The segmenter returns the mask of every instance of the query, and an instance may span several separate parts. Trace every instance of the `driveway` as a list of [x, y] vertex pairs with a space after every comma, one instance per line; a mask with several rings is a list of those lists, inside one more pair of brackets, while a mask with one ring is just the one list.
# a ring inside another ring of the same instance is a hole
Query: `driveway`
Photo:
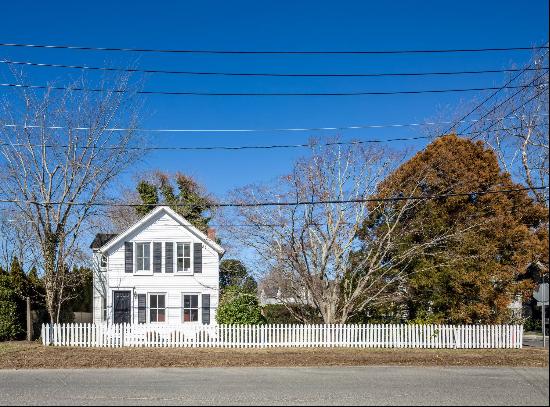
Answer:
[[433, 368], [399, 367], [334, 367], [328, 368], [262, 368], [134, 369], [42, 370], [0, 370], [0, 405], [33, 405], [38, 404], [61, 405], [168, 405], [172, 404], [201, 405], [241, 404], [248, 405], [288, 404], [297, 405], [508, 405], [527, 405], [548, 404], [548, 369], [532, 368]]

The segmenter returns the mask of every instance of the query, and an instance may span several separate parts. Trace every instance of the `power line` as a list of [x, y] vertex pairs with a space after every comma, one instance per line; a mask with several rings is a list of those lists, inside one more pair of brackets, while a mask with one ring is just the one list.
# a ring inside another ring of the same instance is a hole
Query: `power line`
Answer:
[[7, 47], [32, 48], [77, 50], [88, 51], [107, 51], [153, 53], [170, 53], [193, 54], [230, 54], [253, 55], [334, 55], [372, 55], [399, 54], [462, 53], [495, 52], [524, 51], [531, 51], [539, 49], [548, 49], [549, 46], [511, 47], [474, 48], [454, 49], [424, 49], [402, 50], [345, 50], [341, 51], [333, 50], [320, 50], [316, 51], [312, 50], [257, 50], [253, 51], [241, 50], [223, 50], [201, 49], [173, 49], [143, 48], [99, 47], [67, 45], [37, 44], [7, 43], [0, 43], [0, 46]]
[[[512, 110], [509, 115], [511, 115], [529, 103], [536, 98], [540, 97], [540, 93], [536, 93], [526, 101], [521, 104]], [[501, 119], [494, 122], [488, 127], [481, 131], [476, 135], [472, 138], [472, 140], [476, 139], [481, 134], [492, 131], [490, 129], [493, 127], [503, 119]], [[501, 131], [509, 130], [508, 128], [503, 128], [496, 131]], [[535, 126], [530, 126], [533, 127], [537, 127]]]
[[[531, 81], [526, 87], [517, 91], [500, 103], [498, 105], [494, 106], [488, 111], [478, 119], [483, 120], [492, 113], [494, 112], [505, 103], [509, 101], [521, 92], [523, 89], [531, 87], [536, 87], [542, 85], [548, 85], [548, 81], [537, 85], [536, 82], [548, 73], [548, 70], [547, 70], [541, 74]], [[465, 131], [469, 130], [475, 123], [471, 123], [463, 130]], [[527, 103], [523, 103], [520, 107], [525, 105]], [[528, 100], [530, 101], [534, 99], [534, 97]], [[509, 117], [512, 113], [505, 116]], [[535, 93], [535, 96], [538, 96], [538, 93]], [[503, 120], [502, 118], [497, 121]], [[514, 112], [517, 110], [515, 108]]]
[[[407, 197], [403, 196], [384, 198], [364, 198], [340, 200], [297, 201], [295, 202], [258, 202], [252, 203], [248, 202], [234, 203], [213, 203], [211, 207], [254, 207], [277, 206], [290, 206], [307, 205], [330, 204], [362, 203], [375, 202], [390, 202], [416, 200], [430, 200], [453, 197], [465, 197], [487, 195], [504, 193], [504, 194], [527, 191], [547, 189], [550, 187], [537, 187], [533, 188], [523, 188], [496, 190], [480, 191], [474, 191], [462, 193], [432, 194], [434, 195], [412, 196]], [[123, 207], [140, 207], [144, 206], [151, 207], [167, 206], [165, 204], [127, 203], [103, 202], [66, 202], [50, 201], [52, 202], [28, 200], [26, 201], [10, 199], [0, 199], [0, 203], [13, 203], [28, 204], [42, 206], [60, 205], [77, 206], [85, 206], [89, 207], [96, 206]], [[189, 204], [172, 204], [169, 206], [184, 207], [189, 207]]]
[[[283, 128], [227, 129], [158, 129], [136, 128], [107, 128], [103, 131], [110, 132], [157, 132], [162, 133], [167, 132], [182, 133], [191, 132], [206, 133], [227, 132], [231, 133], [236, 132], [285, 132], [338, 131], [387, 128], [395, 128], [416, 127], [440, 125], [453, 123], [453, 121], [440, 121], [436, 122], [406, 123], [379, 124], [347, 126], [330, 127], [290, 128]], [[79, 130], [86, 131], [93, 129], [89, 127], [75, 127], [53, 126], [6, 124], [0, 124], [0, 126], [11, 128], [39, 129], [62, 130]], [[480, 121], [478, 118], [462, 122], [476, 122]], [[546, 116], [549, 114], [538, 114], [538, 116]], [[501, 119], [510, 118], [514, 117], [504, 117]]]
[[[254, 77], [370, 77], [433, 76], [464, 75], [471, 74], [507, 73], [512, 72], [523, 71], [523, 69], [495, 69], [475, 70], [453, 71], [419, 72], [385, 73], [387, 72], [373, 73], [280, 73], [258, 72], [223, 72], [201, 71], [192, 71], [170, 70], [129, 68], [111, 67], [102, 67], [83, 65], [72, 65], [60, 64], [40, 63], [24, 61], [0, 60], [0, 62], [10, 65], [17, 65], [39, 67], [46, 67], [72, 69], [101, 71], [156, 74], [192, 75], [201, 76], [231, 76]], [[537, 70], [537, 68], [530, 68], [527, 70]]]
[[[447, 132], [451, 131], [453, 128], [476, 111], [486, 103], [497, 95], [501, 91], [506, 88], [515, 80], [526, 72], [538, 68], [530, 68], [537, 59], [533, 59], [530, 63], [520, 70], [518, 74], [509, 79], [505, 84], [483, 100], [482, 102], [477, 105], [449, 128], [445, 131]], [[543, 57], [543, 58], [548, 54], [548, 50]], [[547, 67], [543, 69], [548, 69]]]
[[[231, 97], [236, 96], [259, 96], [263, 97], [268, 96], [284, 96], [289, 97], [300, 96], [376, 96], [399, 95], [408, 95], [436, 93], [449, 93], [492, 90], [501, 89], [498, 87], [486, 87], [482, 88], [468, 88], [446, 89], [411, 90], [405, 91], [367, 91], [361, 92], [299, 93], [276, 93], [254, 92], [244, 92], [240, 93], [234, 92], [203, 92], [181, 91], [135, 91], [134, 94], [151, 95], [195, 96], [227, 96]], [[36, 89], [59, 90], [94, 92], [121, 93], [133, 93], [123, 89], [111, 89], [89, 88], [39, 85], [18, 84], [6, 83], [0, 83], [0, 87], [15, 89], [15, 88]], [[508, 86], [510, 89], [531, 87], [528, 85], [518, 85], [516, 86]]]
[[[2, 142], [0, 146], [5, 146], [31, 148], [59, 148], [63, 149], [70, 148], [76, 148], [94, 150], [121, 150], [144, 151], [201, 151], [224, 150], [228, 151], [243, 150], [281, 149], [292, 148], [302, 148], [313, 147], [310, 143], [285, 144], [265, 145], [227, 146], [168, 146], [164, 147], [156, 146], [104, 146], [72, 146], [65, 144], [38, 144], [14, 143]], [[338, 141], [322, 143], [318, 145], [325, 146], [348, 145], [374, 144], [401, 141], [413, 141], [418, 140], [431, 139], [431, 136], [414, 136], [412, 137], [403, 137], [384, 139], [377, 139]], [[457, 134], [457, 136], [467, 136], [489, 131], [483, 130]], [[518, 130], [523, 127], [510, 127], [499, 130]], [[437, 137], [445, 136], [444, 134]]]

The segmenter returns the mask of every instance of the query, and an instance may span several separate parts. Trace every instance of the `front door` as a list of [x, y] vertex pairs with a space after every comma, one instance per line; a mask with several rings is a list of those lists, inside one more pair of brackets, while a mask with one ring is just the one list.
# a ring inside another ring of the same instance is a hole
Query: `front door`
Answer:
[[113, 323], [131, 323], [131, 291], [113, 291]]

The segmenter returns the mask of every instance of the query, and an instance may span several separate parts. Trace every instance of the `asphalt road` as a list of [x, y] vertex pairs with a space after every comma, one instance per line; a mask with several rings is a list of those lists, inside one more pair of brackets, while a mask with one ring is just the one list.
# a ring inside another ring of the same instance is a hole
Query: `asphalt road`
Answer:
[[[542, 335], [541, 335], [524, 334], [523, 339], [523, 346], [526, 347], [535, 347], [542, 348], [543, 346], [544, 341], [543, 340]], [[548, 336], [547, 335], [546, 340], [545, 347], [548, 349], [550, 340]]]
[[196, 369], [122, 369], [56, 370], [0, 370], [0, 405], [34, 405], [38, 404], [61, 405], [175, 405], [222, 405], [226, 404], [273, 405], [462, 405], [548, 405], [549, 389], [549, 374], [547, 369], [529, 368], [464, 368], [356, 367], [350, 368], [218, 368]]

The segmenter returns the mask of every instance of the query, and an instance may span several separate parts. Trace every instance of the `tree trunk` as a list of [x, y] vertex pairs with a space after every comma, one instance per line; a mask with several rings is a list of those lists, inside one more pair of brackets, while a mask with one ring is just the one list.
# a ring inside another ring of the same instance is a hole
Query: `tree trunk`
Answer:
[[59, 322], [57, 290], [57, 280], [58, 274], [56, 269], [57, 263], [57, 252], [59, 240], [54, 234], [49, 233], [45, 236], [43, 249], [44, 261], [44, 270], [46, 294], [46, 308], [50, 317], [50, 322], [55, 323]]

